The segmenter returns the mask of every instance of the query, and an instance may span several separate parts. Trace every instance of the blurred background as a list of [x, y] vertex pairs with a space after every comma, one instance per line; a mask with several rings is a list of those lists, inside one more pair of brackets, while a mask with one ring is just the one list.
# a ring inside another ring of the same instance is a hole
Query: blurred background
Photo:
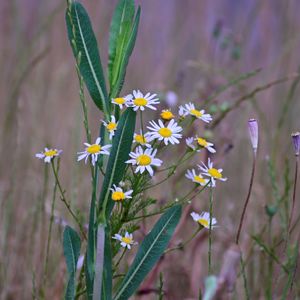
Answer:
[[[299, 129], [298, 70], [300, 64], [299, 49], [300, 43], [298, 14], [300, 2], [296, 0], [225, 0], [221, 1], [169, 0], [140, 0], [142, 13], [137, 42], [128, 67], [123, 94], [136, 89], [158, 93], [162, 101], [161, 108], [171, 107], [176, 114], [178, 104], [192, 101], [206, 108], [219, 122], [208, 128], [189, 128], [189, 134], [198, 133], [206, 135], [216, 145], [217, 153], [213, 159], [223, 170], [229, 182], [218, 185], [215, 194], [215, 214], [220, 226], [214, 234], [214, 267], [217, 274], [222, 262], [221, 258], [233, 239], [249, 182], [251, 162], [251, 149], [248, 137], [247, 120], [255, 116], [260, 122], [260, 141], [258, 170], [242, 239], [243, 247], [248, 248], [251, 243], [250, 233], [259, 231], [268, 220], [264, 208], [266, 204], [273, 203], [272, 182], [280, 194], [284, 188], [284, 172], [289, 166], [291, 181], [293, 169], [293, 153], [290, 134]], [[85, 141], [82, 110], [79, 98], [79, 87], [73, 57], [66, 33], [65, 20], [66, 1], [14, 0], [0, 1], [0, 197], [0, 299], [36, 299], [35, 292], [39, 287], [44, 264], [45, 246], [53, 192], [53, 177], [49, 169], [33, 156], [47, 145], [63, 150], [60, 172], [61, 179], [72, 205], [86, 223], [90, 198], [89, 169], [76, 161], [76, 152], [81, 150]], [[160, 270], [164, 272], [167, 299], [195, 299], [206, 275], [206, 235], [200, 235], [187, 249], [172, 253], [161, 262]], [[61, 243], [62, 227], [68, 222], [72, 223], [67, 210], [57, 199], [45, 299], [61, 299], [64, 291], [65, 265]], [[82, 0], [91, 18], [98, 41], [103, 66], [107, 64], [108, 31], [116, 0]], [[264, 299], [264, 293], [258, 283], [264, 281], [264, 265], [259, 247], [251, 247], [255, 255], [249, 268], [251, 287], [256, 298]], [[183, 172], [178, 185], [178, 178], [155, 190], [155, 197], [161, 202], [180, 195], [186, 183]], [[179, 242], [194, 226], [188, 214], [191, 210], [208, 210], [208, 205], [204, 195], [186, 209], [186, 226], [180, 229], [175, 239]], [[102, 116], [86, 92], [92, 135], [95, 139]], [[158, 277], [153, 276], [144, 284], [144, 288], [156, 286]], [[168, 158], [174, 161], [184, 147], [184, 141], [180, 149]], [[279, 217], [274, 230], [281, 230]], [[241, 279], [237, 287], [236, 296], [242, 288]], [[270, 179], [270, 161], [272, 162], [273, 178]], [[157, 299], [151, 293], [143, 299]], [[151, 112], [146, 119], [156, 118]]]

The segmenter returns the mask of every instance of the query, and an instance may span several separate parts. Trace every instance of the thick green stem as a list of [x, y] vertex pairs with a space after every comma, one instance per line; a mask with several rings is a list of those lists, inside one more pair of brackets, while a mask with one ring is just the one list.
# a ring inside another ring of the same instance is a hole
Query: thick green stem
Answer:
[[93, 300], [101, 300], [102, 279], [103, 275], [104, 257], [105, 234], [105, 228], [103, 224], [99, 224], [98, 228], [97, 229], [97, 239], [96, 256], [95, 273], [93, 291]]

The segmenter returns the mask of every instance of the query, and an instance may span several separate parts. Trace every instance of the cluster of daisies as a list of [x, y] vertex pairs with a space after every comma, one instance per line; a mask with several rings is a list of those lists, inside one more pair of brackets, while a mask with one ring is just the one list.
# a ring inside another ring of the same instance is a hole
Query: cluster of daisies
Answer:
[[[130, 159], [125, 162], [135, 167], [135, 173], [143, 174], [145, 171], [152, 177], [154, 174], [154, 168], [160, 167], [164, 161], [156, 157], [159, 146], [166, 145], [164, 146], [179, 144], [182, 137], [183, 128], [179, 125], [182, 120], [189, 116], [196, 120], [200, 120], [206, 123], [213, 121], [211, 115], [202, 110], [198, 110], [192, 102], [179, 106], [179, 119], [176, 123], [174, 114], [169, 109], [161, 110], [160, 117], [157, 121], [152, 120], [147, 127], [147, 132], [140, 131], [134, 134], [134, 140], [135, 146], [132, 152], [129, 153]], [[112, 99], [112, 103], [121, 109], [129, 107], [142, 114], [145, 109], [157, 110], [157, 106], [160, 102], [156, 94], [144, 94], [138, 90], [134, 90], [133, 93], [126, 96]], [[202, 162], [197, 171], [195, 169], [187, 170], [186, 177], [197, 185], [215, 187], [217, 180], [224, 181], [227, 179], [222, 176], [222, 169], [216, 169], [209, 158], [207, 166]], [[78, 153], [78, 161], [84, 160], [86, 164], [90, 157], [93, 166], [95, 166], [100, 155], [109, 155], [109, 150], [112, 144], [102, 145], [100, 136], [98, 137], [94, 144], [84, 143], [85, 149]], [[212, 153], [216, 153], [213, 143], [209, 142], [203, 137], [196, 136], [186, 138], [185, 143], [190, 151], [200, 152], [203, 148]], [[214, 217], [210, 221], [210, 214], [206, 212], [199, 214], [192, 212], [191, 215], [194, 221], [195, 221], [205, 228], [214, 227], [217, 223]], [[119, 186], [114, 185], [111, 189], [111, 197], [113, 201], [123, 201], [130, 198], [134, 190], [124, 191], [120, 183]], [[44, 148], [45, 150], [36, 154], [36, 158], [43, 159], [45, 163], [50, 163], [53, 158], [60, 155], [61, 150]], [[111, 115], [109, 120], [103, 120], [102, 122], [109, 134], [109, 140], [113, 139], [118, 126], [115, 116]], [[129, 248], [134, 244], [132, 234], [126, 232], [124, 236], [117, 234], [112, 238], [119, 240], [122, 246]]]

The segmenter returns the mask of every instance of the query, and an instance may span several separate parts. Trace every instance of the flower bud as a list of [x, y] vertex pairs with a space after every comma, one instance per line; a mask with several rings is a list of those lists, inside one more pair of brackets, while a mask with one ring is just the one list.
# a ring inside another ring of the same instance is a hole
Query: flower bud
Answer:
[[258, 123], [256, 119], [251, 119], [248, 121], [248, 125], [249, 133], [250, 137], [253, 150], [256, 155], [258, 144]]
[[300, 148], [300, 132], [297, 132], [292, 134], [292, 138], [294, 146], [295, 155], [298, 156], [299, 156]]

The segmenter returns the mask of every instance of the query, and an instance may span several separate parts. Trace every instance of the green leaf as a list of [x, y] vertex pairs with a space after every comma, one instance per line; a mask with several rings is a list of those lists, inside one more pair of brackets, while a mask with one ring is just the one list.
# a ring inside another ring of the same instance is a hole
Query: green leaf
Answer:
[[81, 241], [79, 236], [75, 230], [68, 226], [66, 226], [66, 227], [63, 234], [63, 243], [64, 255], [66, 260], [67, 270], [69, 277], [69, 278], [66, 290], [65, 299], [70, 300], [74, 299], [75, 297], [75, 279], [77, 262], [80, 254]]
[[75, 1], [71, 2], [66, 12], [66, 20], [68, 35], [74, 55], [79, 65], [79, 69], [93, 100], [99, 109], [104, 112], [104, 113], [107, 118], [110, 114], [110, 101], [109, 101], [102, 67], [97, 43], [89, 17], [83, 6]]
[[138, 250], [137, 254], [122, 283], [113, 300], [123, 299], [122, 300], [128, 299], [136, 291], [140, 284], [151, 270], [164, 252], [180, 219], [181, 213], [181, 206], [177, 205], [166, 211], [157, 222], [149, 234], [144, 239]]
[[130, 32], [135, 11], [134, 2], [133, 0], [120, 0], [117, 5], [115, 9], [111, 24], [110, 30], [109, 43], [109, 60], [108, 64], [109, 80], [112, 84], [113, 76], [114, 61], [118, 59], [116, 55], [120, 56], [121, 52], [128, 39]]
[[107, 166], [104, 180], [99, 200], [99, 203], [107, 218], [109, 216], [113, 207], [114, 203], [111, 199], [110, 195], [111, 193], [110, 189], [114, 183], [117, 186], [122, 179], [125, 171], [126, 165], [126, 160], [128, 160], [131, 149], [133, 138], [135, 126], [136, 113], [129, 107], [122, 115], [118, 123], [117, 129], [112, 143], [112, 147]]
[[205, 293], [203, 297], [203, 300], [211, 300], [215, 296], [217, 289], [218, 286], [217, 281], [217, 277], [215, 276], [210, 276], [205, 279]]
[[110, 84], [111, 88], [110, 93], [111, 99], [117, 96], [122, 88], [124, 81], [127, 66], [134, 47], [137, 35], [140, 16], [141, 10], [139, 6], [135, 18], [131, 25], [129, 31], [129, 25], [126, 24], [123, 35], [120, 35], [117, 41], [116, 51], [116, 55], [114, 56], [114, 60], [110, 59], [111, 71], [111, 77]]

